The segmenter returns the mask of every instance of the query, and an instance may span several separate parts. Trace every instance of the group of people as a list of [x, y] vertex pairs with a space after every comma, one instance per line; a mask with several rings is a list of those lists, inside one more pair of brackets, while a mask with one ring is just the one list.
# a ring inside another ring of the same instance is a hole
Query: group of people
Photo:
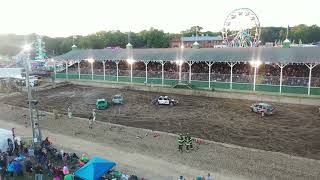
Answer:
[[193, 140], [188, 132], [184, 137], [181, 133], [180, 133], [178, 137], [178, 150], [179, 152], [183, 152], [184, 147], [183, 149], [184, 145], [186, 149], [186, 151], [194, 150], [192, 149], [194, 149], [193, 144]]
[[73, 154], [71, 157], [68, 153], [62, 152], [58, 152], [51, 146], [51, 142], [47, 138], [36, 146], [31, 145], [27, 146], [22, 142], [15, 140], [14, 142], [8, 137], [8, 148], [6, 152], [0, 152], [0, 180], [13, 179], [16, 177], [21, 177], [17, 179], [32, 179], [39, 180], [51, 178], [54, 180], [72, 180], [73, 176], [69, 170], [69, 165], [71, 165], [71, 159], [77, 155]]
[[[283, 70], [283, 85], [294, 86], [307, 86], [308, 84], [309, 69], [304, 65], [291, 64], [285, 66]], [[259, 67], [257, 75], [263, 77], [259, 83], [264, 84], [279, 85], [280, 69], [277, 64], [264, 64]], [[233, 67], [233, 82], [244, 83], [252, 83], [253, 79], [253, 67], [248, 63], [239, 63]], [[214, 63], [211, 67], [211, 80], [222, 82], [229, 82], [230, 78], [230, 66], [225, 63]], [[194, 63], [192, 66], [192, 79], [206, 81], [208, 80], [208, 72], [209, 68], [207, 64], [203, 62], [199, 63]], [[178, 66], [173, 62], [167, 62], [164, 66], [164, 79], [178, 79]], [[148, 65], [148, 77], [157, 78], [161, 78], [161, 70], [162, 68], [160, 63], [150, 62]], [[133, 77], [145, 77], [145, 64], [142, 62], [137, 62], [133, 64]], [[320, 76], [320, 66], [316, 66], [312, 71], [312, 76], [314, 80], [311, 82], [313, 87], [320, 87], [320, 78], [315, 78]], [[130, 69], [128, 65], [125, 61], [120, 61], [119, 66], [119, 76], [130, 76]], [[116, 75], [116, 66], [114, 62], [106, 62], [105, 66], [107, 75]], [[91, 74], [91, 68], [89, 62], [82, 61], [80, 64], [82, 74]], [[102, 62], [94, 62], [94, 74], [103, 75], [103, 69]], [[186, 75], [182, 78], [188, 80], [189, 66], [186, 62], [182, 66], [182, 74]], [[77, 63], [69, 69], [69, 73], [78, 73]]]
[[[198, 176], [193, 180], [214, 180], [214, 177], [210, 175], [212, 174], [208, 173], [208, 175], [204, 177], [205, 176]], [[180, 180], [187, 180], [182, 176], [181, 176], [177, 179]]]

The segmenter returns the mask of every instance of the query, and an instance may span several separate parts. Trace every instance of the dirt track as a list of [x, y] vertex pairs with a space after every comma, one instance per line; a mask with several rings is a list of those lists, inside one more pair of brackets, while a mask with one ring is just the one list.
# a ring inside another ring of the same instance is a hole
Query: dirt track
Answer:
[[[151, 100], [159, 94], [149, 92], [131, 91], [112, 89], [69, 85], [63, 87], [35, 93], [35, 98], [39, 100], [43, 110], [50, 111], [57, 109], [62, 113], [66, 113], [67, 106], [70, 105], [75, 116], [84, 117], [88, 118], [97, 98], [105, 98], [109, 99], [112, 95], [120, 93], [124, 95], [125, 99], [125, 105], [119, 106], [113, 106], [103, 111], [97, 112], [97, 119], [103, 121], [135, 127], [176, 133], [179, 132], [190, 132], [192, 136], [198, 137], [215, 141], [266, 150], [282, 152], [293, 155], [316, 159], [320, 159], [320, 133], [319, 129], [320, 125], [320, 117], [317, 107], [311, 106], [280, 104], [271, 103], [277, 107], [277, 114], [269, 117], [262, 118], [258, 115], [250, 112], [248, 108], [252, 102], [250, 101], [212, 98], [175, 95], [169, 95], [179, 100], [180, 104], [174, 107], [161, 106], [157, 107], [150, 104]], [[16, 105], [25, 106], [25, 99], [21, 96], [17, 96], [4, 99], [2, 101], [12, 105]]]

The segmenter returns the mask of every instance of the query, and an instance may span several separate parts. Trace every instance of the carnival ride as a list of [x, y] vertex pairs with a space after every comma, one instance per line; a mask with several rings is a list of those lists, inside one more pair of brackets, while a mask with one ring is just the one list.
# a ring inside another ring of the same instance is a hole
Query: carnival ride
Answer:
[[260, 41], [259, 40], [261, 31], [260, 22], [258, 17], [251, 9], [245, 8], [239, 8], [241, 9], [236, 9], [229, 13], [226, 19], [225, 18], [224, 26], [222, 30], [222, 34], [224, 42], [227, 47], [256, 47], [258, 46]]

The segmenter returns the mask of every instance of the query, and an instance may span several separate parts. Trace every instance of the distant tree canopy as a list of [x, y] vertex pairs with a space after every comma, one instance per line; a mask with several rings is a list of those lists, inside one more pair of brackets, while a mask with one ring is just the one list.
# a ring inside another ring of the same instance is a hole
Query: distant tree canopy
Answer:
[[[203, 31], [203, 28], [199, 26], [194, 26], [177, 34], [170, 33], [166, 33], [161, 30], [153, 28], [141, 31], [137, 33], [133, 32], [130, 33], [130, 41], [134, 48], [166, 48], [170, 46], [170, 39], [175, 38], [179, 38], [182, 36], [191, 36], [196, 34], [200, 35], [218, 36], [222, 34], [219, 32]], [[119, 47], [124, 48], [128, 42], [128, 32], [114, 31], [100, 31], [95, 33], [84, 36], [76, 36], [75, 43], [79, 48], [88, 49], [100, 49], [108, 47]], [[37, 34], [23, 35], [8, 34], [4, 35], [0, 35], [0, 54], [12, 56], [18, 53], [25, 42], [31, 42], [35, 40]], [[320, 41], [320, 27], [316, 25], [309, 26], [301, 24], [301, 25], [290, 27], [288, 38], [296, 43], [302, 42], [303, 43], [314, 43]], [[46, 46], [47, 54], [51, 56], [59, 55], [70, 51], [73, 44], [73, 37], [59, 37], [53, 38], [45, 36], [44, 35], [43, 40]], [[286, 38], [287, 28], [283, 27], [262, 27], [260, 40], [263, 44], [267, 42], [283, 41]]]

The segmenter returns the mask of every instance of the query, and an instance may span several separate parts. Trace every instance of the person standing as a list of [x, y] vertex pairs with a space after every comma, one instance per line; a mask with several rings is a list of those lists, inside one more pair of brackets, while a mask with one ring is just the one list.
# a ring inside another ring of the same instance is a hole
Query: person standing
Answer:
[[89, 129], [92, 129], [93, 127], [93, 118], [91, 114], [89, 117]]
[[191, 138], [189, 133], [187, 133], [185, 137], [186, 150], [189, 151], [189, 150], [193, 150], [192, 138]]
[[183, 152], [183, 150], [184, 138], [182, 134], [179, 134], [178, 141], [178, 150], [179, 152]]

